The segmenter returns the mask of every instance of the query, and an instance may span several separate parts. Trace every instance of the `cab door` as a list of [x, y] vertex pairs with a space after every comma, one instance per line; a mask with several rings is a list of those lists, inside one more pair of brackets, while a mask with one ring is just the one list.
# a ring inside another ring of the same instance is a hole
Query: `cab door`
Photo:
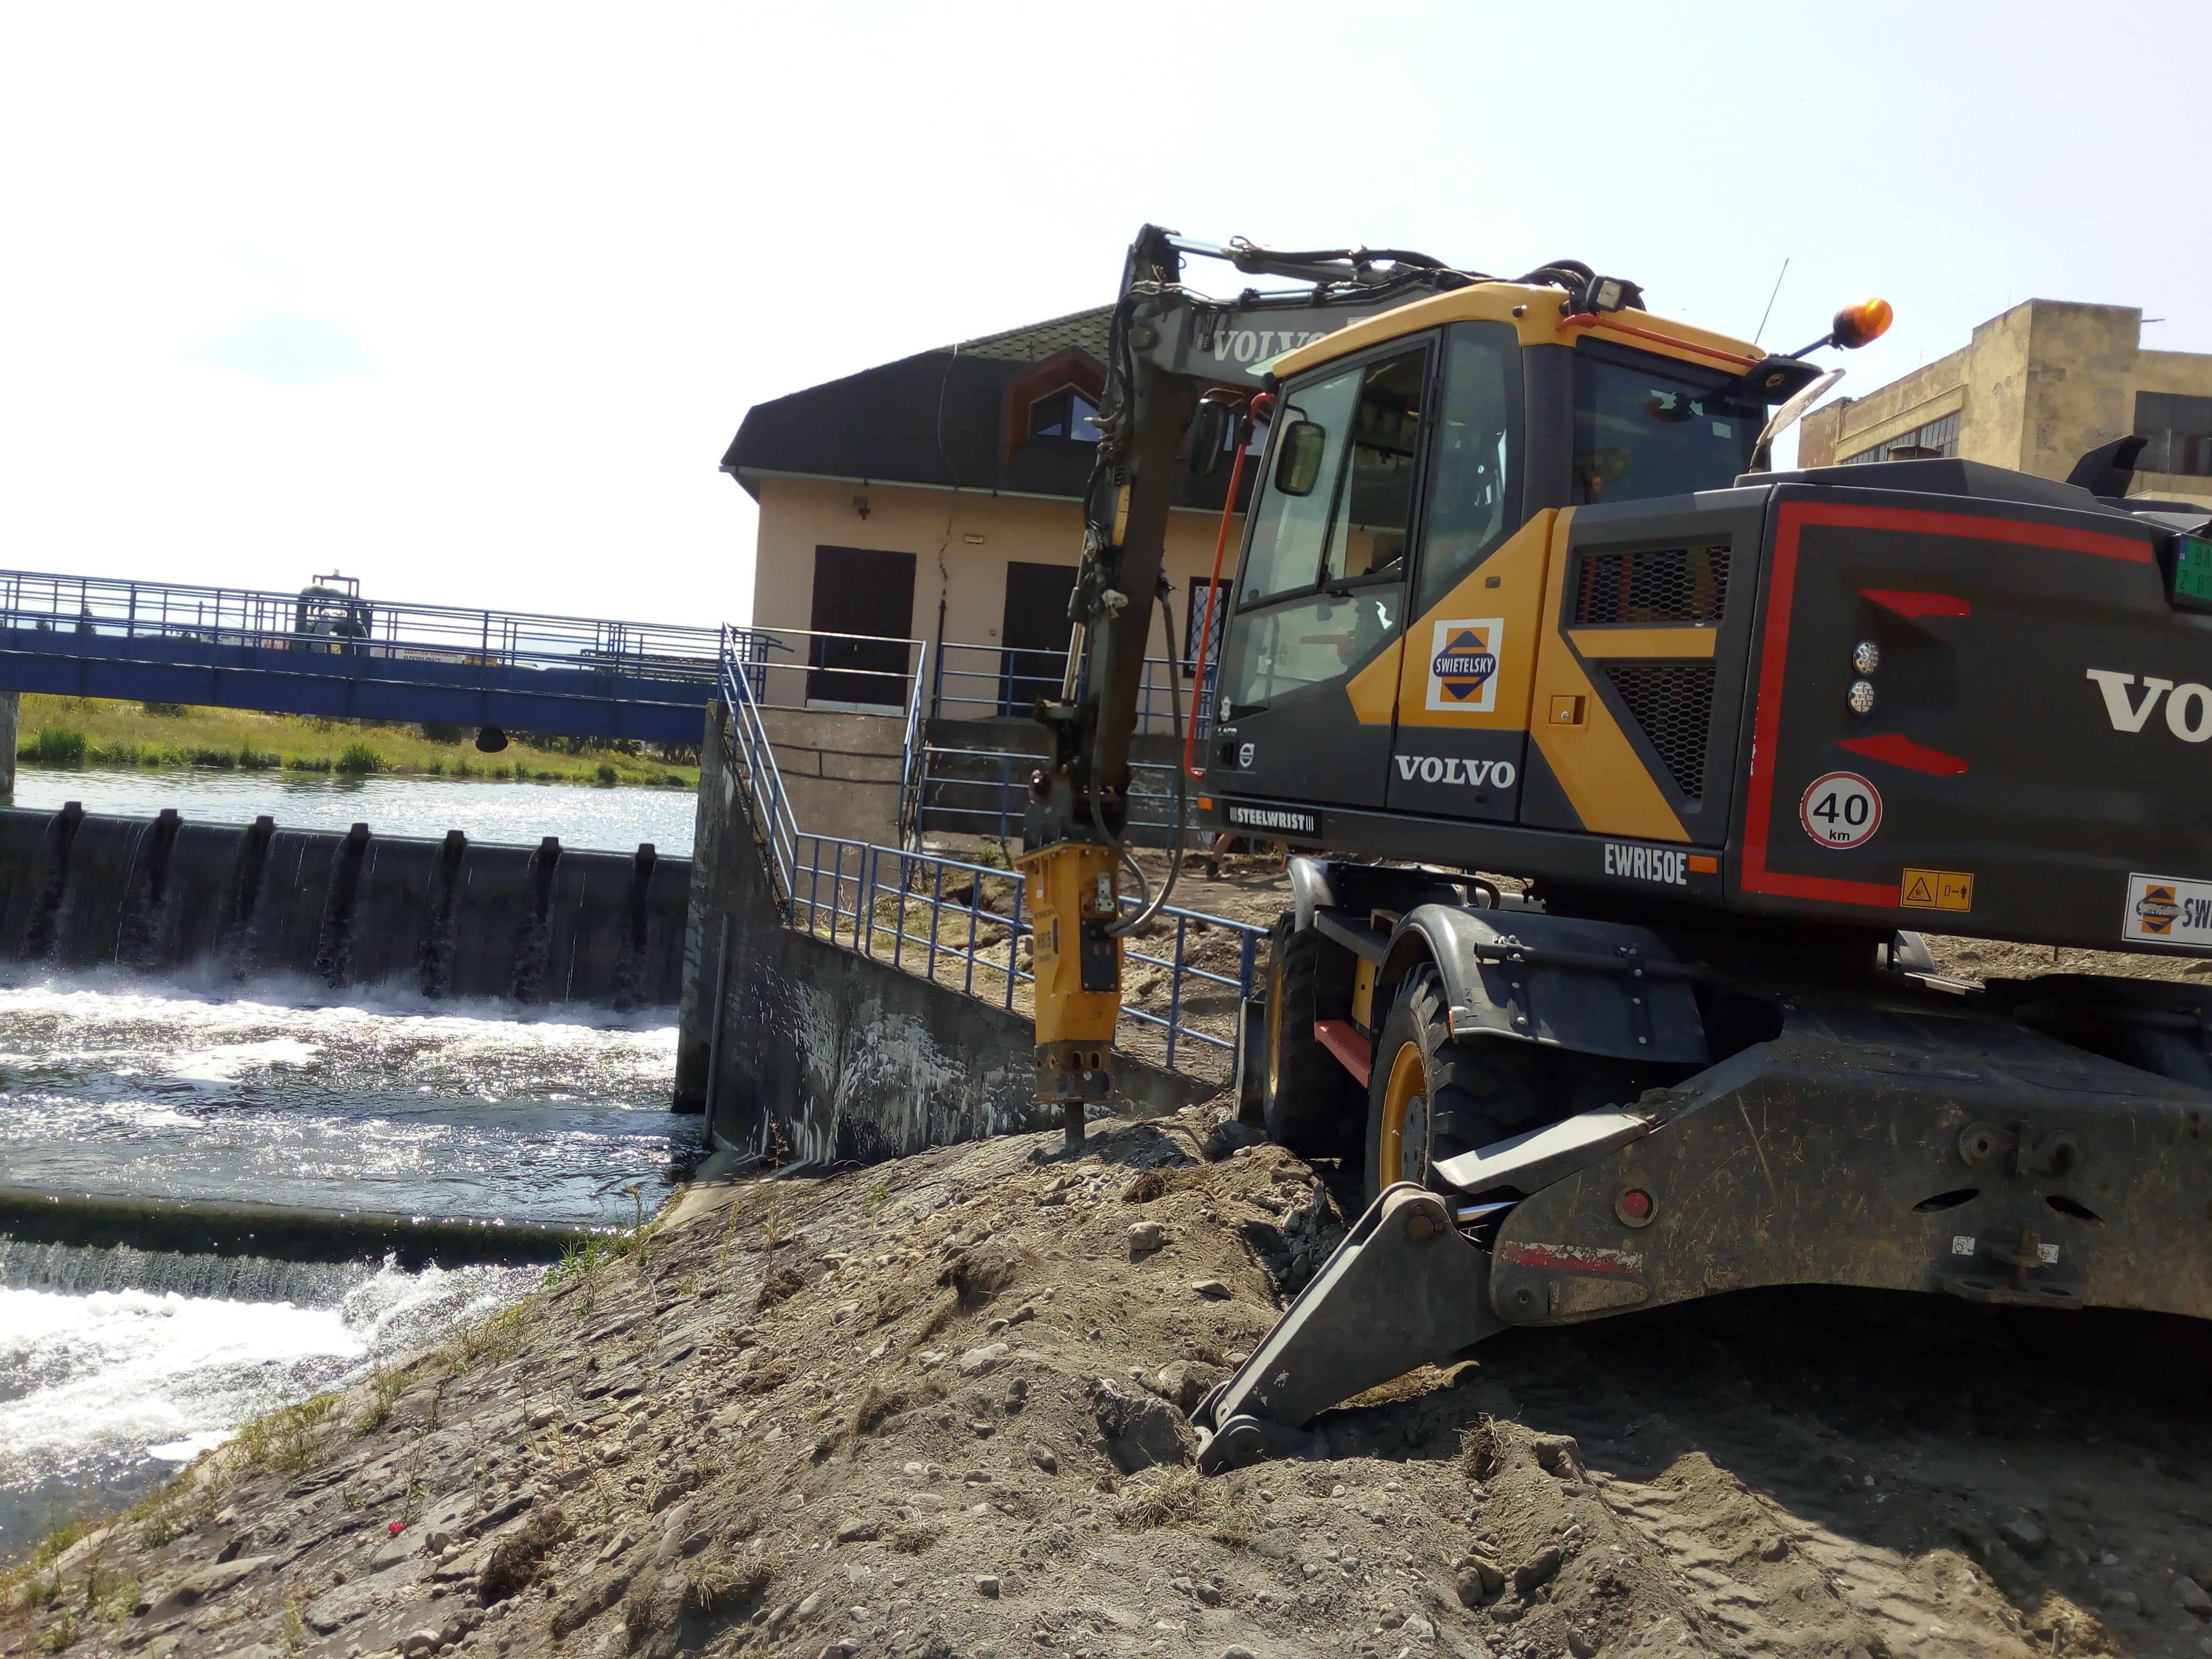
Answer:
[[1431, 426], [1411, 623], [1397, 688], [1397, 730], [1385, 796], [1391, 811], [1510, 823], [1516, 815], [1525, 763], [1528, 716], [1551, 511], [1522, 524], [1524, 408], [1520, 344], [1512, 324], [1471, 320], [1449, 328]]
[[1384, 801], [1422, 453], [1423, 411], [1434, 354], [1433, 337], [1420, 337], [1329, 365], [1285, 388], [1280, 396], [1224, 652], [1212, 770], [1215, 787], [1225, 794], [1373, 808]]

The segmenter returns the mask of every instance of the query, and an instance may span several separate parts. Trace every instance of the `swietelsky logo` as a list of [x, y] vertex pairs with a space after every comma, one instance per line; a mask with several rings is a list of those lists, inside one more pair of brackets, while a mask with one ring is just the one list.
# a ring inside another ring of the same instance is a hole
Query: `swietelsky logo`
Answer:
[[1502, 647], [1503, 618], [1439, 620], [1434, 626], [1425, 708], [1440, 712], [1490, 712], [1494, 710]]

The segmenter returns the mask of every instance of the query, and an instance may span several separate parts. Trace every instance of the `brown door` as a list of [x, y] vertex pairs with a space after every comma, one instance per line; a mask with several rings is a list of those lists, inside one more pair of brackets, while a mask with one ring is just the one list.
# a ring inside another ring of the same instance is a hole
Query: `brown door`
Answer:
[[1025, 717], [1040, 696], [1056, 696], [1063, 683], [1066, 653], [1073, 629], [1067, 608], [1078, 572], [1077, 567], [1016, 562], [1008, 563], [1001, 631], [1002, 671], [999, 714]]
[[807, 696], [813, 701], [898, 707], [904, 705], [916, 565], [913, 553], [818, 544], [816, 548], [811, 625], [817, 635], [865, 636], [857, 638], [817, 638], [811, 641]]

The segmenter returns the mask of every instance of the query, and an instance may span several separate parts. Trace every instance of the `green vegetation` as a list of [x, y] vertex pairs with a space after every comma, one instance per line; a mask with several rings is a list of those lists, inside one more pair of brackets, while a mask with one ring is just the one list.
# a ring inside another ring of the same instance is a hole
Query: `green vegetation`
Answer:
[[41, 726], [26, 749], [19, 752], [19, 758], [36, 764], [58, 767], [81, 766], [87, 756], [87, 739], [82, 732], [69, 727]]
[[354, 775], [368, 775], [388, 769], [386, 762], [378, 750], [365, 743], [356, 742], [348, 744], [333, 763], [333, 769], [339, 774]]
[[357, 1426], [362, 1433], [373, 1432], [390, 1419], [396, 1401], [406, 1386], [407, 1379], [404, 1371], [389, 1364], [379, 1364], [373, 1371], [369, 1379], [371, 1400]]
[[475, 750], [472, 732], [453, 724], [337, 720], [155, 702], [135, 702], [26, 694], [21, 703], [18, 763], [43, 768], [184, 768], [214, 770], [286, 771], [353, 776], [384, 774], [603, 786], [621, 784], [694, 788], [697, 781], [696, 749], [623, 741], [608, 744], [511, 732], [509, 747], [495, 757]]
[[321, 1447], [314, 1429], [336, 1408], [339, 1396], [334, 1394], [318, 1396], [245, 1425], [236, 1440], [248, 1468], [268, 1467], [292, 1474], [308, 1467]]

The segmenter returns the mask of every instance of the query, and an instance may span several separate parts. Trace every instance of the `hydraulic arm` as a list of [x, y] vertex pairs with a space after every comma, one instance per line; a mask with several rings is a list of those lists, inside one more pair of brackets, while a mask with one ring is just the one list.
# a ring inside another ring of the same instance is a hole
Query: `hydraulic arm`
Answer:
[[[1242, 242], [1224, 247], [1191, 242], [1148, 226], [1131, 246], [1110, 323], [1106, 383], [1097, 420], [1101, 437], [1085, 503], [1085, 545], [1071, 604], [1073, 634], [1060, 696], [1040, 701], [1036, 713], [1048, 732], [1048, 763], [1033, 775], [1021, 864], [1029, 878], [1035, 934], [1036, 1100], [1060, 1105], [1071, 1142], [1081, 1139], [1085, 1107], [1111, 1094], [1110, 1046], [1120, 1006], [1120, 939], [1169, 896], [1180, 863], [1181, 772], [1170, 817], [1177, 840], [1166, 883], [1137, 913], [1124, 915], [1121, 894], [1132, 773], [1130, 754], [1156, 600], [1164, 597], [1163, 548], [1181, 467], [1202, 395], [1224, 413], [1246, 403], [1265, 371], [1266, 357], [1240, 350], [1239, 329], [1278, 352], [1422, 292], [1480, 280], [1402, 249], [1277, 253]], [[1311, 289], [1211, 301], [1182, 286], [1183, 253], [1222, 258], [1241, 270], [1311, 283]], [[1217, 423], [1200, 434], [1210, 455], [1224, 435]], [[1171, 636], [1164, 642], [1171, 666], [1178, 654]]]

